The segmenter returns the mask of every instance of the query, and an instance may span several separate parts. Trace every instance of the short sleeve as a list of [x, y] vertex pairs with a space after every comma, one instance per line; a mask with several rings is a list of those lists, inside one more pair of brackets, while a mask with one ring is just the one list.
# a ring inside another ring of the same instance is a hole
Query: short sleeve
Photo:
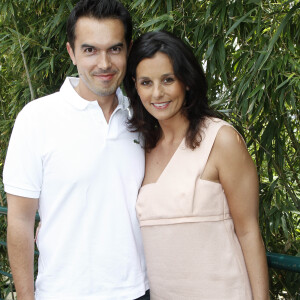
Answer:
[[42, 158], [39, 152], [39, 144], [40, 140], [38, 136], [38, 124], [36, 124], [33, 114], [29, 107], [25, 107], [19, 114], [15, 122], [8, 148], [4, 167], [3, 176], [4, 188], [7, 193], [19, 196], [33, 198], [39, 198], [41, 189], [42, 179]]

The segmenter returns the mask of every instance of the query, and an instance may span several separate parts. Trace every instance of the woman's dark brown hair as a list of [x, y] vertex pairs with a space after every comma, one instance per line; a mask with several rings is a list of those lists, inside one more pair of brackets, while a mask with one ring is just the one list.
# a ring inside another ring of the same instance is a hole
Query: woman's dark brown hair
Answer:
[[144, 107], [137, 93], [134, 80], [136, 77], [136, 70], [139, 63], [146, 58], [151, 58], [158, 52], [164, 53], [171, 59], [173, 66], [174, 74], [188, 89], [185, 96], [185, 100], [182, 108], [182, 112], [189, 121], [189, 126], [186, 135], [186, 144], [189, 148], [194, 149], [199, 146], [201, 139], [200, 130], [206, 116], [213, 116], [217, 115], [208, 107], [207, 92], [207, 84], [204, 73], [201, 67], [190, 48], [181, 40], [169, 32], [161, 31], [147, 33], [141, 36], [134, 42], [129, 55], [126, 75], [124, 79], [124, 86], [128, 97], [129, 97], [133, 111], [133, 117], [129, 122], [129, 128], [133, 131], [141, 132], [145, 140], [145, 149], [149, 151], [155, 147], [161, 135], [161, 129], [158, 122]]

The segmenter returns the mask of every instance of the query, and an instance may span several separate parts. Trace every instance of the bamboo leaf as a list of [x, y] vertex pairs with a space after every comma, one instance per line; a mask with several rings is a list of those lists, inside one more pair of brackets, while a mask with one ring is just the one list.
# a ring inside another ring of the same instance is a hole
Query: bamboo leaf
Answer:
[[255, 8], [251, 10], [247, 13], [247, 14], [242, 17], [236, 22], [233, 24], [231, 28], [227, 31], [225, 36], [227, 37], [230, 34], [245, 20], [246, 20], [248, 16], [252, 14], [252, 12], [256, 10], [256, 8]]
[[141, 5], [144, 1], [145, 0], [139, 0], [135, 2], [132, 2], [132, 4], [131, 8], [134, 9]]
[[146, 22], [140, 25], [141, 28], [146, 28], [151, 26], [157, 23], [164, 21], [171, 21], [173, 20], [172, 16], [168, 15], [169, 14], [165, 14], [163, 15], [162, 15], [156, 18], [153, 18], [153, 19]]
[[286, 222], [286, 221], [284, 214], [281, 218], [282, 226], [283, 231], [286, 238], [288, 238], [289, 235]]
[[212, 39], [211, 38], [208, 42], [208, 49], [205, 56], [205, 59], [208, 59], [210, 57], [214, 47], [216, 41]]
[[249, 98], [251, 98], [264, 88], [265, 84], [264, 86], [264, 83], [259, 84], [251, 93], [250, 92]]
[[167, 12], [170, 13], [168, 12], [172, 11], [172, 0], [167, 0]]
[[293, 76], [297, 74], [293, 73], [289, 76], [289, 77], [276, 88], [277, 91], [279, 89], [288, 83], [292, 77], [295, 77]]
[[299, 5], [294, 5], [290, 11], [287, 14], [280, 25], [275, 34], [272, 38], [268, 46], [268, 49], [266, 55], [263, 56], [263, 60], [259, 67], [260, 70], [262, 67], [268, 59], [273, 49], [274, 44], [275, 44], [278, 39], [284, 28], [288, 23], [290, 18], [292, 17], [295, 10], [300, 8], [300, 3], [297, 4]]
[[210, 1], [207, 9], [205, 13], [205, 16], [204, 23], [208, 23], [207, 22], [210, 16], [211, 6], [212, 8], [212, 1], [211, 3]]

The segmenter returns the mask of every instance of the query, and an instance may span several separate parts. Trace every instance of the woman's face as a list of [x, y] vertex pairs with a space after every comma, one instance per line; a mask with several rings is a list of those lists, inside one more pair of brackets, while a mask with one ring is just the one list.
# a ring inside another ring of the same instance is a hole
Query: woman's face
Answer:
[[186, 89], [185, 85], [174, 75], [174, 72], [172, 62], [166, 54], [158, 52], [151, 58], [143, 59], [138, 65], [136, 69], [136, 80], [135, 82], [137, 91], [142, 102], [146, 110], [159, 121], [163, 121], [173, 119], [177, 119], [178, 117], [182, 117], [181, 111], [185, 97]]

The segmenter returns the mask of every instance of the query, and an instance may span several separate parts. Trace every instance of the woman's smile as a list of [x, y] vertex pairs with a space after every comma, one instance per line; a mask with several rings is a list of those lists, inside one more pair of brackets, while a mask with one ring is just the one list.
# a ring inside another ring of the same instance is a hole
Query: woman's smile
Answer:
[[138, 65], [136, 71], [136, 87], [140, 98], [146, 110], [159, 121], [172, 120], [176, 120], [182, 117], [181, 111], [185, 99], [186, 87], [175, 75], [172, 63], [170, 59], [165, 53], [158, 52], [152, 57], [143, 59]]
[[153, 106], [158, 109], [164, 109], [168, 107], [171, 102], [172, 101], [168, 101], [166, 102], [156, 103], [152, 103]]

